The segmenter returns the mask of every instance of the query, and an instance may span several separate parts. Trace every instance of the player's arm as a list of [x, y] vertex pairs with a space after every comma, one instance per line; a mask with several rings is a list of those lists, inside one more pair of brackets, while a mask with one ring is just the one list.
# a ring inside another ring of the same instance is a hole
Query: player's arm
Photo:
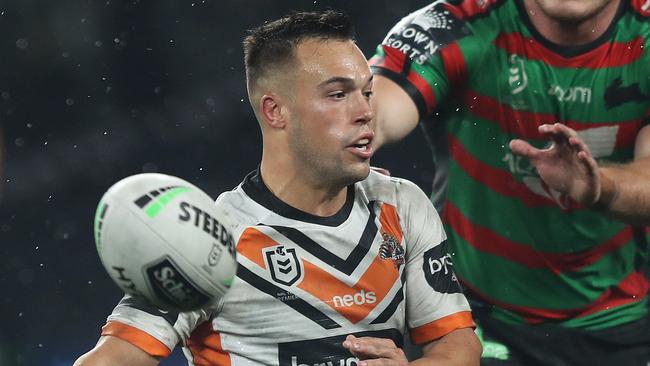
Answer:
[[633, 223], [650, 224], [650, 126], [645, 126], [636, 137], [634, 161], [628, 164], [605, 166], [599, 168], [601, 187], [599, 196], [596, 202], [596, 207], [601, 207], [607, 211], [613, 216], [627, 222]]
[[375, 136], [373, 140], [373, 148], [378, 148], [384, 144], [399, 141], [410, 133], [417, 125], [420, 118], [417, 107], [413, 100], [402, 87], [387, 77], [380, 75], [374, 75], [372, 104], [375, 115], [373, 122]]
[[650, 224], [650, 161], [650, 125], [642, 128], [636, 138], [634, 160], [627, 164], [599, 166], [593, 157], [588, 147], [575, 131], [561, 124], [539, 126], [540, 133], [553, 141], [551, 147], [544, 149], [536, 149], [523, 140], [513, 140], [510, 145], [513, 153], [529, 158], [537, 169], [540, 176], [549, 187], [569, 196], [573, 200], [588, 207], [606, 212], [612, 216], [632, 224]]
[[358, 338], [351, 335], [347, 337], [343, 344], [352, 354], [361, 360], [360, 366], [400, 365], [404, 366], [409, 364], [415, 366], [478, 366], [482, 351], [482, 347], [474, 331], [470, 328], [461, 328], [448, 333], [437, 340], [428, 343], [423, 346], [423, 357], [409, 363], [402, 349], [397, 347], [393, 341], [389, 339], [370, 337], [362, 337]]
[[435, 341], [429, 343], [423, 346], [423, 357], [412, 362], [411, 365], [416, 365], [420, 366], [429, 365], [461, 365], [466, 366], [479, 365], [482, 352], [482, 347], [480, 342], [472, 328], [461, 328], [453, 331]]
[[153, 366], [157, 365], [159, 361], [134, 345], [119, 338], [111, 336], [102, 336], [95, 347], [91, 350], [77, 359], [73, 366]]

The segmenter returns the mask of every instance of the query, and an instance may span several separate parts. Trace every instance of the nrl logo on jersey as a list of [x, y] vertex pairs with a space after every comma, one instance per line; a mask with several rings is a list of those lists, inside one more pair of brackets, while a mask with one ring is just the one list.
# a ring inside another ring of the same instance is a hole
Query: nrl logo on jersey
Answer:
[[278, 283], [288, 286], [290, 286], [297, 282], [302, 276], [301, 264], [294, 248], [286, 248], [282, 245], [268, 248], [264, 251], [270, 273], [273, 280]]
[[381, 259], [387, 260], [388, 259], [393, 260], [396, 268], [399, 268], [404, 262], [405, 253], [402, 247], [395, 236], [389, 233], [382, 233], [382, 242], [379, 253]]

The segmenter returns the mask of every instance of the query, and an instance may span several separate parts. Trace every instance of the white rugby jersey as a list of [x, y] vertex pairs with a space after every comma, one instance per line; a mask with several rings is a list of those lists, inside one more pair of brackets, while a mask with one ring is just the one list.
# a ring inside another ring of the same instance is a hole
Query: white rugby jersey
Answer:
[[164, 357], [177, 345], [182, 345], [190, 365], [228, 365], [349, 366], [357, 364], [357, 359], [341, 346], [347, 334], [389, 338], [401, 347], [405, 331], [409, 331], [413, 342], [420, 344], [435, 340], [456, 329], [474, 326], [468, 303], [460, 290], [446, 246], [446, 237], [438, 215], [425, 194], [414, 183], [372, 172], [368, 178], [349, 187], [346, 202], [339, 212], [329, 217], [319, 217], [298, 210], [282, 202], [269, 191], [257, 171], [250, 174], [235, 190], [221, 194], [216, 201], [217, 207], [237, 222], [232, 231], [236, 244], [238, 266], [237, 275], [230, 289], [218, 305], [198, 311], [176, 314], [164, 313], [127, 296], [116, 306], [101, 334], [116, 336], [139, 347], [153, 356]]

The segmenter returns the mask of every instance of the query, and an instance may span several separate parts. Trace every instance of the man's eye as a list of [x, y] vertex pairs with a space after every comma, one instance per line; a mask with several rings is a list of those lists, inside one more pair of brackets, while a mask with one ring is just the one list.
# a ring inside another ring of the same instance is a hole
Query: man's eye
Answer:
[[336, 99], [340, 99], [345, 98], [346, 94], [343, 92], [335, 92], [337, 93], [330, 94], [330, 96]]
[[370, 99], [372, 97], [373, 93], [372, 91], [367, 91], [363, 93], [366, 98]]

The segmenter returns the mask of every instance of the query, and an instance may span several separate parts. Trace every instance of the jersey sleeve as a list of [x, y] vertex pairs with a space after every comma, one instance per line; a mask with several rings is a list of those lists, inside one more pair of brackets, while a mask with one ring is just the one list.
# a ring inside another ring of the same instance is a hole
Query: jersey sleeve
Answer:
[[456, 84], [463, 84], [466, 78], [465, 58], [457, 41], [472, 34], [470, 29], [463, 20], [460, 11], [446, 1], [437, 1], [432, 4], [413, 13], [404, 18], [392, 28], [369, 62], [374, 73], [387, 77], [398, 84], [411, 96], [417, 107], [421, 118], [427, 117]]
[[475, 327], [468, 302], [463, 293], [454, 272], [452, 258], [447, 249], [446, 236], [440, 218], [426, 195], [414, 184], [404, 180], [400, 188], [400, 205], [405, 210], [399, 214], [406, 219], [402, 221], [406, 254], [406, 300], [407, 322], [412, 340], [418, 345], [438, 339], [456, 329]]
[[168, 356], [177, 344], [184, 344], [194, 329], [201, 323], [208, 319], [211, 314], [206, 310], [178, 313], [170, 311], [165, 312], [127, 294], [114, 309], [102, 329], [102, 336], [114, 336], [132, 344], [154, 357], [164, 358]]

